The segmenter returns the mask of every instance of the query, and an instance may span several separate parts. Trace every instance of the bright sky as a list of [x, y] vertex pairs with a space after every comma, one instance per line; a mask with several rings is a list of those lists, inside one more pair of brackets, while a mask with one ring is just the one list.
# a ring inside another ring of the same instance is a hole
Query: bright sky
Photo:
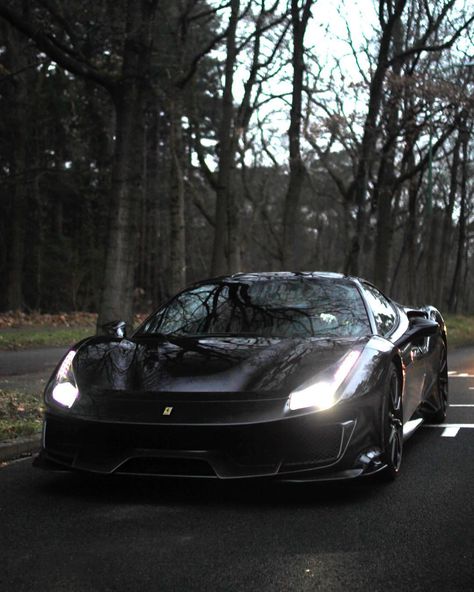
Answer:
[[[356, 48], [363, 43], [364, 37], [371, 38], [373, 27], [378, 23], [374, 0], [317, 0], [312, 9], [312, 17], [309, 21], [304, 43], [308, 49], [308, 55], [312, 53], [317, 56], [318, 61], [328, 69], [333, 66], [335, 60], [339, 59], [348, 81], [359, 81], [359, 77], [353, 56], [347, 42], [348, 37], [346, 20], [349, 26], [353, 42]], [[265, 89], [268, 94], [288, 94], [284, 98], [271, 101], [263, 107], [259, 116], [268, 118], [266, 135], [276, 154], [280, 155], [283, 162], [286, 158], [286, 136], [289, 119], [289, 103], [284, 100], [291, 100], [291, 83], [292, 71], [291, 64], [287, 64]], [[236, 72], [234, 82], [234, 98], [238, 103], [243, 95], [243, 87], [248, 75], [248, 63], [242, 63]], [[291, 57], [291, 32], [287, 32], [287, 55]], [[237, 34], [243, 36], [250, 32], [242, 23]], [[221, 48], [217, 53], [221, 61], [225, 61], [225, 48]], [[229, 11], [222, 15], [223, 26], [227, 26]], [[281, 6], [286, 6], [286, 0], [282, 0]], [[312, 68], [311, 64], [307, 63], [307, 67]]]
[[[310, 74], [316, 75], [319, 67], [323, 70], [319, 80], [309, 78], [308, 84], [314, 89], [314, 96], [318, 101], [330, 100], [333, 107], [335, 99], [341, 99], [345, 117], [366, 110], [366, 85], [358, 86], [352, 83], [361, 82], [361, 75], [348, 40], [357, 52], [358, 65], [368, 74], [369, 66], [368, 59], [360, 49], [367, 46], [367, 40], [375, 38], [380, 27], [378, 20], [378, 0], [316, 0], [312, 8], [312, 17], [309, 21], [304, 43], [308, 49], [306, 55], [306, 66]], [[274, 67], [276, 74], [264, 87], [264, 97], [278, 96], [265, 104], [253, 115], [251, 123], [255, 128], [256, 119], [264, 120], [264, 135], [265, 141], [278, 161], [284, 164], [287, 160], [287, 142], [292, 84], [292, 63], [280, 64], [275, 60]], [[233, 91], [236, 104], [241, 101], [249, 69], [249, 53], [242, 52], [239, 57], [240, 65], [235, 73]], [[469, 10], [469, 0], [457, 0], [451, 19], [461, 15], [465, 18]], [[311, 124], [315, 123], [314, 131], [318, 133], [318, 117], [326, 117], [321, 108], [311, 104]], [[248, 22], [240, 23], [237, 33], [239, 39], [243, 39], [251, 31]], [[255, 135], [251, 143], [267, 165], [270, 161], [259, 148], [259, 136]], [[286, 35], [286, 58], [291, 57], [291, 28]], [[221, 12], [222, 28], [227, 26], [230, 9]], [[225, 47], [222, 46], [216, 53], [222, 64], [225, 60]], [[334, 72], [334, 79], [330, 80], [330, 74], [337, 62], [340, 68]], [[434, 0], [428, 2], [432, 9], [441, 8]], [[280, 0], [280, 13], [287, 5], [287, 0]], [[208, 166], [215, 168], [216, 163], [209, 156]], [[245, 157], [251, 164], [252, 154], [250, 150]], [[267, 41], [267, 56], [273, 45]], [[241, 7], [247, 7], [247, 0], [241, 0]], [[360, 119], [356, 119], [353, 125], [358, 129]], [[208, 0], [212, 3], [220, 4], [222, 0]], [[255, 13], [259, 8], [259, 2], [255, 2]], [[457, 53], [459, 48], [452, 50], [453, 55]], [[271, 0], [266, 1], [267, 6], [271, 6]]]

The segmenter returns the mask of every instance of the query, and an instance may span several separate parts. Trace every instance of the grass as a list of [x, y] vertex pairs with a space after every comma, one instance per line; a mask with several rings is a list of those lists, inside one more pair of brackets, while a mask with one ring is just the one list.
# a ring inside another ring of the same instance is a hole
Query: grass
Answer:
[[95, 333], [95, 329], [89, 326], [85, 327], [67, 327], [63, 328], [47, 327], [26, 327], [4, 330], [0, 330], [0, 350], [18, 350], [30, 348], [70, 346], [82, 339]]
[[[31, 348], [70, 346], [84, 338], [95, 334], [95, 326], [89, 322], [80, 326], [61, 327], [41, 324], [37, 325], [33, 323], [21, 326], [4, 328], [0, 326], [0, 350], [19, 350]], [[474, 316], [456, 315], [447, 314], [444, 316], [448, 330], [448, 343], [450, 348], [457, 348], [465, 346], [474, 345]]]
[[451, 348], [458, 348], [460, 347], [474, 345], [474, 316], [455, 315], [447, 314], [444, 317], [447, 328], [448, 346]]
[[[97, 314], [79, 311], [67, 313], [44, 314], [37, 312], [27, 313], [10, 311], [5, 313], [0, 313], [0, 350], [18, 350], [32, 348], [70, 346], [84, 338], [96, 334]], [[134, 326], [137, 326], [146, 318], [147, 314], [136, 314], [134, 320]]]
[[43, 409], [40, 396], [13, 391], [0, 390], [0, 441], [28, 436], [37, 433], [41, 430], [42, 423]]

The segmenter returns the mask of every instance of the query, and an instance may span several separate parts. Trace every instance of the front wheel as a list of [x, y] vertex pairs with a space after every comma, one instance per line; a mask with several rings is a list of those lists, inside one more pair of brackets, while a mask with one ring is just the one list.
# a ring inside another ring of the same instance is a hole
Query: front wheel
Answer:
[[396, 369], [393, 365], [390, 371], [386, 396], [383, 426], [383, 432], [384, 446], [383, 461], [386, 466], [379, 476], [387, 480], [394, 480], [400, 472], [403, 448], [403, 420], [402, 397], [402, 390], [400, 378]]

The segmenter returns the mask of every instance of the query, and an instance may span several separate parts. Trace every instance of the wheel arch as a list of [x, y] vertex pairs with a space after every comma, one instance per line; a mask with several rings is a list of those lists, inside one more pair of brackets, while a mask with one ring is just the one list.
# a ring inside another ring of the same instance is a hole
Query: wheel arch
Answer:
[[402, 390], [403, 391], [405, 380], [405, 375], [403, 367], [403, 364], [400, 352], [397, 349], [392, 357], [391, 363], [393, 363], [398, 373]]

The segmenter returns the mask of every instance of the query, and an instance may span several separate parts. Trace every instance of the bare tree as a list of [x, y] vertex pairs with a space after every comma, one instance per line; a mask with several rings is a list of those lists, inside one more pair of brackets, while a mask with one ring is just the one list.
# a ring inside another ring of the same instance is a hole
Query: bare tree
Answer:
[[[231, 9], [226, 39], [226, 57], [224, 67], [224, 85], [221, 106], [219, 128], [217, 132], [217, 174], [212, 174], [207, 165], [203, 156], [197, 123], [198, 113], [193, 114], [194, 126], [197, 137], [195, 147], [206, 178], [216, 194], [214, 236], [211, 271], [215, 275], [238, 271], [240, 267], [241, 248], [240, 213], [241, 201], [236, 191], [236, 160], [240, 142], [245, 142], [245, 135], [253, 114], [256, 110], [261, 87], [267, 76], [261, 72], [269, 68], [276, 52], [280, 50], [283, 34], [278, 35], [273, 50], [266, 59], [262, 59], [261, 50], [263, 34], [285, 21], [287, 13], [277, 14], [279, 0], [275, 0], [268, 6], [266, 0], [249, 1], [244, 10], [240, 10], [240, 1], [230, 0]], [[235, 70], [238, 64], [238, 56], [248, 48], [249, 65], [244, 85], [244, 92], [239, 104], [235, 103], [233, 88]], [[245, 19], [249, 20], [253, 24], [252, 31], [239, 40], [237, 33], [238, 22]], [[251, 14], [254, 5], [258, 6], [255, 17]]]
[[461, 137], [462, 163], [461, 183], [460, 194], [461, 193], [458, 231], [458, 237], [456, 258], [454, 271], [448, 303], [449, 311], [457, 313], [459, 303], [460, 285], [462, 274], [463, 256], [466, 245], [468, 202], [468, 186], [467, 182], [468, 172], [468, 159], [469, 141], [472, 131], [466, 122], [460, 131]]
[[10, 56], [10, 73], [20, 72], [20, 75], [10, 77], [8, 81], [11, 88], [15, 95], [15, 106], [13, 115], [15, 124], [15, 139], [13, 143], [13, 156], [14, 170], [12, 171], [16, 178], [16, 182], [11, 193], [10, 240], [9, 249], [10, 253], [7, 280], [7, 286], [6, 303], [9, 310], [21, 310], [23, 306], [23, 297], [22, 282], [24, 262], [24, 253], [25, 231], [24, 219], [28, 206], [28, 160], [28, 111], [27, 107], [28, 95], [27, 81], [30, 73], [26, 68], [28, 61], [28, 50], [26, 40], [15, 29], [10, 29], [5, 32]]
[[379, 22], [381, 29], [381, 34], [375, 70], [371, 79], [370, 84], [367, 115], [365, 119], [363, 135], [360, 146], [358, 158], [358, 164], [354, 180], [350, 189], [351, 199], [355, 204], [357, 209], [356, 224], [346, 262], [346, 270], [350, 273], [357, 275], [359, 271], [359, 257], [361, 241], [365, 233], [366, 221], [366, 208], [369, 177], [375, 154], [375, 148], [378, 132], [377, 122], [383, 97], [383, 88], [386, 72], [389, 64], [390, 50], [394, 34], [406, 4], [406, 0], [379, 0]]
[[[233, 95], [232, 91], [237, 52], [236, 41], [236, 33], [237, 25], [240, 15], [240, 0], [231, 0], [231, 11], [227, 33], [225, 69], [225, 80], [223, 93], [221, 122], [218, 134], [219, 166], [217, 178], [216, 192], [215, 232], [212, 256], [212, 273], [218, 275], [225, 273], [229, 270], [228, 258], [230, 254], [230, 244], [229, 237], [233, 241], [233, 237], [229, 236], [230, 222], [234, 215], [233, 177], [235, 164], [234, 112]], [[238, 266], [238, 261], [234, 259], [233, 264]], [[234, 250], [234, 258], [237, 259], [237, 254]]]
[[296, 224], [298, 207], [305, 173], [305, 169], [301, 153], [302, 98], [303, 94], [303, 79], [305, 67], [304, 54], [304, 39], [314, 0], [305, 0], [301, 3], [297, 0], [291, 0], [292, 39], [293, 43], [292, 54], [293, 77], [292, 84], [292, 97], [290, 117], [290, 125], [288, 133], [289, 143], [289, 178], [288, 187], [285, 199], [283, 219], [283, 267], [289, 269], [296, 269]]
[[[115, 109], [116, 117], [116, 133], [110, 202], [110, 225], [102, 294], [99, 310], [98, 329], [106, 322], [120, 317], [132, 323], [132, 297], [137, 245], [138, 201], [142, 191], [144, 132], [144, 108], [147, 91], [146, 81], [150, 63], [152, 26], [157, 0], [141, 0], [137, 2], [130, 0], [126, 3], [125, 26], [119, 73], [101, 68], [86, 58], [81, 45], [81, 34], [75, 28], [75, 22], [53, 4], [41, 2], [41, 7], [54, 26], [47, 30], [42, 22], [31, 13], [28, 19], [11, 9], [5, 1], [0, 6], [0, 15], [21, 32], [34, 40], [38, 47], [61, 66], [74, 74], [91, 80], [109, 92]], [[67, 40], [66, 44], [60, 37]]]

